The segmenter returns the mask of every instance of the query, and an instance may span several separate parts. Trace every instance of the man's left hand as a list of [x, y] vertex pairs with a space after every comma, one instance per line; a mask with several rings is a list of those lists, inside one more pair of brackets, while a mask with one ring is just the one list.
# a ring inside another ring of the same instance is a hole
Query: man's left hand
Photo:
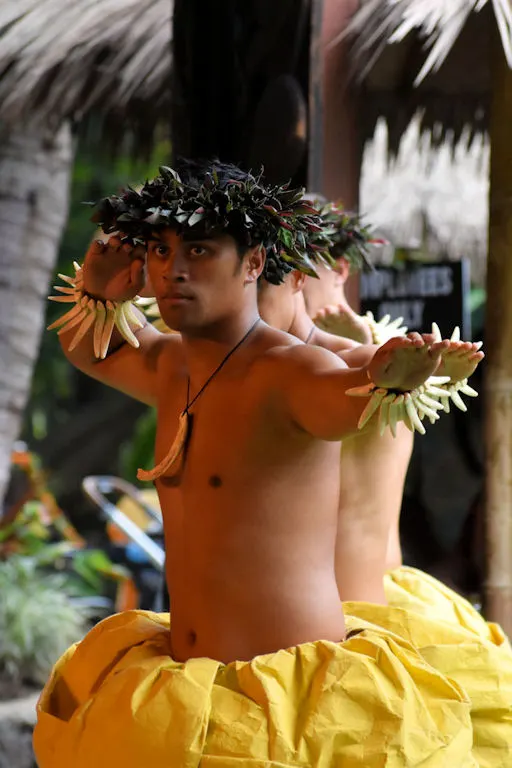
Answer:
[[436, 373], [441, 376], [449, 376], [451, 382], [454, 382], [469, 378], [474, 372], [478, 365], [484, 357], [484, 353], [480, 351], [480, 345], [476, 343], [456, 341], [450, 341], [448, 346], [441, 354], [441, 360]]

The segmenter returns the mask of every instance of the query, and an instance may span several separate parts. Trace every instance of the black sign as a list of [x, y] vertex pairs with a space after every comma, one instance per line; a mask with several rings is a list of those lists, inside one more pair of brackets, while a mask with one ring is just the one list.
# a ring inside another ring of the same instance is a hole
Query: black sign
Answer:
[[453, 262], [406, 262], [402, 265], [389, 267], [377, 266], [374, 271], [361, 274], [360, 290], [361, 312], [372, 311], [377, 321], [388, 314], [393, 319], [401, 317], [408, 330], [423, 333], [431, 333], [432, 321], [438, 324], [444, 338], [449, 337], [455, 326], [459, 326], [463, 340], [471, 340], [471, 334], [469, 304], [470, 278], [468, 260]]

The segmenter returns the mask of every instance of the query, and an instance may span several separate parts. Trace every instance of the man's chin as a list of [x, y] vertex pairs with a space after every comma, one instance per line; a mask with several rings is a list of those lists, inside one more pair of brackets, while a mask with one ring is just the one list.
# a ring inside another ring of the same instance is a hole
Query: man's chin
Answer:
[[158, 302], [161, 318], [167, 327], [175, 331], [182, 332], [190, 323], [190, 306], [184, 303], [182, 304], [172, 302], [165, 299], [160, 299]]
[[172, 331], [183, 334], [191, 333], [197, 329], [197, 323], [191, 322], [190, 318], [184, 317], [182, 313], [176, 312], [168, 312], [161, 313], [162, 319], [166, 326]]
[[178, 318], [174, 316], [170, 316], [167, 312], [166, 315], [162, 315], [162, 319], [165, 324], [169, 330], [174, 331], [172, 332], [182, 333], [186, 324]]

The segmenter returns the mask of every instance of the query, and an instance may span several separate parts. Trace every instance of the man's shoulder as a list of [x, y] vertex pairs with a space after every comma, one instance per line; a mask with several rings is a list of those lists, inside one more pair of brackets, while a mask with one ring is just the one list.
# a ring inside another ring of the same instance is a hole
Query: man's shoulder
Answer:
[[181, 334], [174, 332], [161, 332], [154, 341], [152, 348], [148, 350], [148, 357], [153, 357], [153, 363], [160, 373], [167, 375], [171, 369], [182, 366], [183, 362], [182, 343]]
[[258, 366], [263, 369], [274, 374], [283, 375], [301, 370], [322, 368], [326, 370], [346, 367], [343, 361], [333, 352], [325, 348], [305, 343], [287, 333], [273, 329], [269, 329], [270, 333], [265, 337], [265, 344], [258, 358]]
[[318, 328], [315, 337], [315, 344], [336, 354], [347, 352], [359, 348], [362, 344], [346, 337], [337, 336], [319, 329]]

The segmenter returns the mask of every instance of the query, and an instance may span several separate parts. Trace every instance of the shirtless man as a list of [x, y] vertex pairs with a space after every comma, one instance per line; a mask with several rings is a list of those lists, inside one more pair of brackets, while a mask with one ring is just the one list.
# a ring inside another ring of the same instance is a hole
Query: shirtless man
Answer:
[[[399, 552], [398, 525], [404, 480], [413, 445], [413, 434], [402, 424], [398, 425], [396, 439], [388, 429], [382, 437], [375, 424], [364, 431], [351, 434], [343, 440], [341, 450], [338, 530], [336, 541], [336, 576], [341, 600], [364, 600], [375, 603], [385, 603], [383, 575], [387, 568], [402, 564]], [[303, 292], [305, 282], [314, 280], [294, 271], [280, 287], [261, 283], [259, 291], [259, 307], [261, 316], [268, 324], [286, 331], [310, 345], [317, 345], [337, 354], [350, 367], [364, 364], [377, 348], [372, 346], [362, 346], [350, 339], [332, 335], [316, 327], [306, 310]]]
[[[402, 563], [399, 535], [399, 519], [405, 478], [413, 446], [413, 435], [404, 424], [398, 425], [396, 438], [387, 430], [382, 436], [375, 423], [366, 430], [349, 435], [343, 440], [341, 448], [338, 532], [336, 542], [336, 578], [342, 600], [386, 603], [383, 576], [386, 571], [399, 567]], [[324, 301], [338, 301], [341, 307], [340, 324], [352, 323], [350, 313], [355, 316], [357, 325], [365, 323], [348, 307], [342, 288], [350, 270], [347, 260], [338, 259], [339, 272], [319, 265], [320, 279], [311, 278], [296, 271], [286, 277], [283, 283], [277, 287], [260, 280], [258, 301], [261, 318], [268, 324], [287, 332], [309, 345], [316, 345], [335, 353], [351, 368], [365, 365], [377, 349], [374, 345], [361, 345], [345, 337], [328, 333], [314, 325], [311, 315], [335, 327], [336, 313], [332, 304], [326, 312]], [[482, 355], [475, 344], [455, 344], [455, 349], [468, 353], [468, 375], [476, 366]]]
[[[361, 528], [353, 532], [356, 542], [359, 533], [373, 543], [375, 552], [382, 553], [383, 537], [387, 534], [386, 571], [402, 566], [402, 555], [399, 531], [399, 520], [405, 481], [414, 443], [413, 435], [402, 425], [395, 441], [388, 431], [380, 440], [372, 430], [343, 442], [342, 449], [340, 507], [357, 510]], [[346, 340], [354, 340], [362, 344], [375, 343], [369, 324], [350, 307], [345, 292], [345, 285], [351, 273], [361, 268], [362, 258], [351, 258], [336, 246], [330, 251], [336, 260], [336, 269], [329, 269], [320, 264], [317, 273], [319, 279], [306, 278], [302, 290], [306, 310], [319, 329], [340, 338], [340, 344], [346, 344]], [[348, 574], [348, 582], [341, 578], [346, 574], [340, 573], [341, 583], [352, 583], [361, 599], [383, 600], [383, 590], [372, 578], [366, 587]], [[309, 199], [326, 211], [334, 210], [326, 216], [336, 228], [336, 207], [319, 195], [309, 195]], [[339, 562], [345, 563], [344, 544], [337, 542], [341, 548]], [[351, 534], [347, 529], [346, 545], [351, 547]], [[370, 476], [376, 480], [371, 489], [366, 479]], [[371, 569], [373, 573], [381, 559], [380, 554]], [[363, 231], [359, 224], [355, 224], [359, 231]], [[340, 536], [344, 528], [341, 520]]]
[[[354, 518], [358, 520], [351, 532], [345, 529], [345, 523], [351, 516], [341, 516], [340, 521], [340, 538], [344, 533], [347, 537], [338, 542], [341, 564], [345, 562], [345, 546], [352, 548], [352, 542], [357, 549], [357, 538], [360, 533], [378, 555], [371, 573], [382, 563], [382, 549], [385, 536], [387, 540], [384, 570], [392, 570], [403, 565], [399, 531], [399, 521], [405, 481], [414, 443], [413, 434], [402, 425], [395, 440], [388, 431], [380, 438], [371, 430], [344, 441], [341, 452], [340, 507], [353, 510]], [[351, 309], [345, 294], [345, 285], [351, 272], [351, 263], [344, 255], [337, 254], [335, 270], [329, 270], [320, 264], [317, 280], [306, 278], [302, 290], [307, 313], [319, 328], [340, 338], [340, 344], [345, 344], [348, 338], [367, 345], [373, 342], [371, 331], [366, 321]], [[356, 599], [369, 599], [380, 602], [384, 596], [382, 584], [371, 579], [367, 586], [347, 573], [348, 581], [356, 590]], [[340, 583], [344, 584], [346, 567], [341, 565]], [[370, 485], [367, 480], [370, 476], [374, 480]]]
[[[178, 660], [206, 656], [224, 661], [242, 660], [321, 637], [338, 642], [345, 634], [334, 573], [333, 548], [337, 525], [338, 441], [355, 431], [366, 400], [344, 396], [347, 389], [367, 383], [369, 370], [373, 379], [387, 383], [381, 372], [395, 346], [380, 350], [369, 368], [349, 370], [335, 355], [258, 322], [257, 282], [264, 266], [264, 252], [259, 243], [239, 256], [238, 245], [230, 235], [187, 240], [170, 228], [161, 228], [147, 244], [147, 269], [164, 321], [182, 336], [160, 334], [148, 323], [137, 334], [138, 350], [114, 335], [106, 360], [95, 360], [90, 332], [72, 352], [67, 351], [76, 329], [60, 334], [63, 352], [76, 367], [92, 377], [154, 407], [159, 411], [155, 454], [160, 460], [174, 441], [178, 419], [187, 404], [187, 381], [190, 376], [189, 401], [193, 400], [228, 353], [252, 329], [250, 335], [190, 408], [195, 423], [183, 472], [177, 477], [160, 477], [156, 482], [164, 523], [168, 586], [173, 615], [172, 654]], [[89, 295], [117, 301], [134, 296], [141, 286], [144, 251], [112, 237], [107, 245], [94, 243], [84, 259], [84, 289]], [[412, 378], [421, 382], [436, 369], [443, 344], [429, 351], [422, 341]], [[416, 352], [413, 342], [398, 339], [397, 346]], [[244, 544], [249, 537], [252, 543], [250, 560]], [[316, 407], [308, 395], [314, 391]], [[410, 381], [398, 382], [407, 389]]]
[[[84, 290], [91, 297], [119, 302], [133, 298], [142, 287], [145, 261], [164, 322], [182, 335], [163, 335], [140, 318], [136, 349], [114, 332], [105, 360], [96, 359], [92, 327], [69, 352], [75, 330], [61, 332], [62, 347], [71, 363], [92, 377], [154, 407], [158, 413], [156, 458], [164, 457], [183, 423], [185, 409], [193, 418], [178, 469], [166, 472], [155, 480], [163, 514], [167, 560], [167, 581], [172, 609], [170, 652], [174, 660], [188, 663], [206, 658], [226, 663], [245, 660], [322, 639], [335, 648], [346, 635], [335, 575], [334, 554], [338, 523], [339, 441], [355, 432], [367, 399], [347, 396], [347, 390], [372, 381], [385, 388], [412, 390], [435, 371], [449, 342], [430, 344], [421, 339], [395, 339], [378, 350], [367, 366], [350, 369], [333, 352], [308, 344], [265, 324], [258, 315], [257, 285], [260, 274], [276, 281], [286, 266], [277, 253], [264, 255], [262, 229], [224, 225], [210, 231], [199, 225], [179, 226], [184, 219], [165, 219], [172, 195], [178, 195], [171, 174], [146, 187], [123, 218], [106, 217], [108, 225], [135, 235], [129, 221], [144, 222], [148, 246], [134, 247], [114, 235], [107, 244], [95, 242], [86, 254], [83, 270]], [[211, 167], [195, 169], [191, 165], [184, 167], [185, 195], [198, 188], [205, 192], [195, 212], [201, 218], [214, 187], [223, 201], [227, 187], [244, 184], [247, 177], [235, 168], [216, 165], [214, 180]], [[256, 190], [254, 207], [245, 214], [253, 223], [261, 215], [268, 250], [275, 221], [261, 205], [262, 194]], [[58, 721], [71, 723], [76, 707]], [[110, 684], [103, 682], [97, 696], [106, 695]], [[158, 217], [158, 201], [164, 210], [164, 225]], [[62, 679], [71, 680], [71, 673], [60, 667]], [[59, 697], [50, 697], [50, 711]], [[79, 750], [86, 750], [83, 736]]]

